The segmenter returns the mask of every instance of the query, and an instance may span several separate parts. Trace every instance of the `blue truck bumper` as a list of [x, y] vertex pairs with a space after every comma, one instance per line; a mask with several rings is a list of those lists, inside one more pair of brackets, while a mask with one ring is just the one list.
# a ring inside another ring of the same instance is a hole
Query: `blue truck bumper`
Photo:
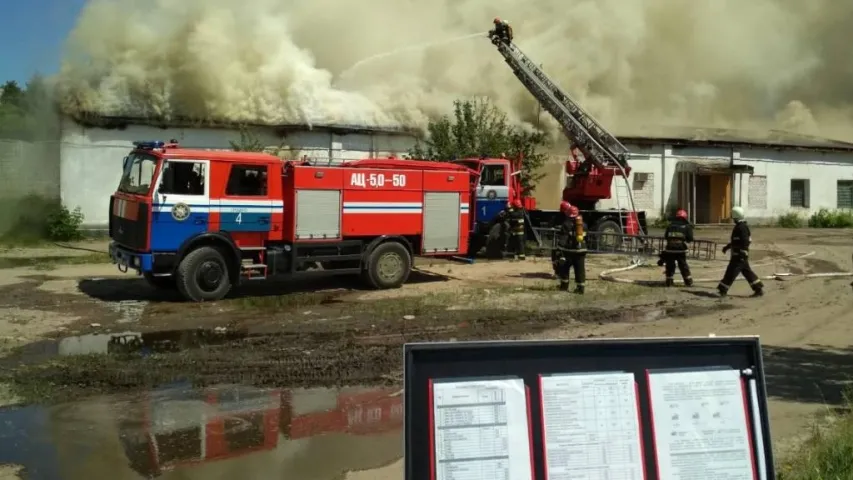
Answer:
[[149, 272], [153, 270], [153, 255], [149, 253], [141, 253], [123, 248], [112, 241], [109, 246], [109, 254], [112, 262], [118, 266], [119, 270], [125, 272], [129, 270], [134, 270], [140, 273], [145, 272]]

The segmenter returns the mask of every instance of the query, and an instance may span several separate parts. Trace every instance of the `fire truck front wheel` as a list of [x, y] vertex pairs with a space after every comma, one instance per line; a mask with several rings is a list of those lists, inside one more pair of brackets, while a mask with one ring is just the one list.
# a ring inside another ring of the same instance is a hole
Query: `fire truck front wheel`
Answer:
[[202, 246], [188, 253], [181, 261], [176, 272], [176, 281], [178, 289], [183, 297], [194, 302], [213, 301], [219, 300], [225, 297], [231, 289], [231, 285], [226, 258], [217, 248], [210, 246]]
[[410, 275], [412, 267], [412, 258], [405, 246], [396, 242], [387, 242], [379, 245], [372, 251], [368, 259], [367, 266], [364, 277], [371, 286], [377, 289], [385, 289], [398, 288], [404, 284]]

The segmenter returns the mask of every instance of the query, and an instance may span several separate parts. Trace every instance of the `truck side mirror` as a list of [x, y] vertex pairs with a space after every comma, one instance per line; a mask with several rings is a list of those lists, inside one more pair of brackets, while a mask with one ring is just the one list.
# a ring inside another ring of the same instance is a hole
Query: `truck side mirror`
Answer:
[[129, 156], [125, 156], [123, 159], [123, 164], [122, 171], [126, 170], [128, 166], [130, 159], [130, 157]]

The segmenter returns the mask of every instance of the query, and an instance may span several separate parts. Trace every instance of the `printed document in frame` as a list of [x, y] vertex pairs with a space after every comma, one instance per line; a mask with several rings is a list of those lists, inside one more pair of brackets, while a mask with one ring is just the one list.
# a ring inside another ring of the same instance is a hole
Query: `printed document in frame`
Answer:
[[530, 423], [529, 392], [521, 378], [476, 378], [472, 379], [430, 380], [431, 420], [432, 480], [533, 480], [532, 454]]
[[653, 430], [659, 478], [670, 480], [696, 478], [697, 472], [703, 472], [706, 478], [725, 478], [731, 480], [753, 480], [757, 478], [750, 427], [749, 404], [745, 386], [739, 370], [725, 369], [684, 371], [647, 371]]
[[644, 480], [644, 463], [638, 404], [638, 390], [633, 373], [619, 372], [603, 372], [599, 373], [557, 374], [540, 376], [542, 411], [543, 441], [545, 452], [545, 480], [566, 480], [598, 478], [620, 480]]

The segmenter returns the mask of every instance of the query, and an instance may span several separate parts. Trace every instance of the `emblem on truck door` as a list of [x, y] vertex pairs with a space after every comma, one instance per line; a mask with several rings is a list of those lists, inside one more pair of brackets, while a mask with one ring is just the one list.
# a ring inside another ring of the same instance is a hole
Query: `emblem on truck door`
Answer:
[[171, 210], [171, 214], [174, 219], [178, 221], [182, 221], [189, 217], [190, 213], [190, 208], [187, 204], [183, 203], [176, 203]]

